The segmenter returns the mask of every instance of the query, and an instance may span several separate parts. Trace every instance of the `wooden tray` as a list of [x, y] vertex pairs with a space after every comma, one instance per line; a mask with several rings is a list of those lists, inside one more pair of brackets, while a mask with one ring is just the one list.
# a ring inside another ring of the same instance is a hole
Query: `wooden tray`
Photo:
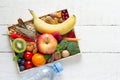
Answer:
[[[18, 63], [16, 61], [16, 65], [19, 73], [25, 72], [32, 69], [37, 68], [35, 67], [29, 69], [23, 70], [25, 71], [20, 71]], [[19, 26], [19, 24], [15, 24], [13, 25], [8, 27], [9, 34], [10, 33], [12, 32], [11, 28], [12, 29], [14, 30], [16, 26]], [[26, 26], [30, 24], [34, 25], [33, 24], [33, 19], [26, 21], [24, 21], [24, 23]], [[60, 60], [56, 60], [52, 62], [49, 62], [52, 63], [58, 61], [65, 60], [63, 59], [69, 58], [74, 56], [74, 55], [70, 55], [69, 57], [58, 59]], [[50, 14], [45, 15], [38, 18], [42, 18], [41, 19], [47, 16], [53, 15], [54, 13], [50, 13]], [[18, 30], [17, 32], [16, 30], [17, 33], [24, 36], [26, 34], [20, 33], [22, 32]], [[10, 38], [9, 38], [11, 46], [12, 44], [12, 39]], [[55, 13], [59, 13], [60, 12], [64, 10], [58, 10], [60, 11], [56, 11]], [[13, 56], [17, 55], [16, 54], [14, 50], [13, 51]], [[74, 28], [72, 31], [75, 33]], [[64, 19], [62, 22], [61, 20], [61, 23], [65, 21]], [[77, 42], [78, 46], [79, 46], [79, 42]], [[68, 9], [63, 9], [66, 10]], [[49, 64], [49, 63], [45, 63], [48, 64]], [[56, 22], [55, 24], [57, 24]], [[74, 54], [76, 55], [78, 54]], [[51, 24], [51, 23], [50, 22], [50, 24]], [[13, 32], [14, 32], [14, 31], [13, 30]], [[76, 35], [75, 34], [75, 36], [76, 36]], [[80, 49], [81, 48], [79, 48], [79, 49]], [[40, 67], [40, 66], [39, 65], [39, 67]]]

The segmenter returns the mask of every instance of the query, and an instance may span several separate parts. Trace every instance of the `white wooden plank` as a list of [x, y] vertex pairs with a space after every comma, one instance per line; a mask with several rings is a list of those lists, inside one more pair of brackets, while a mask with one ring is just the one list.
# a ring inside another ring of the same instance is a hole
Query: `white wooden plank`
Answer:
[[79, 6], [75, 6], [75, 10], [76, 12], [74, 13], [77, 13], [79, 20], [78, 20], [80, 24], [85, 25], [120, 25], [120, 19], [119, 21], [120, 17], [120, 13], [119, 8], [120, 8], [120, 4], [119, 0], [81, 0], [80, 3], [76, 3], [79, 1], [76, 0], [75, 4], [73, 5], [81, 5]]
[[119, 44], [120, 46], [120, 35], [119, 37], [120, 31], [120, 27], [118, 26], [96, 26], [98, 27], [94, 26], [77, 26], [75, 30], [76, 30], [77, 34], [77, 35], [80, 39], [79, 43], [80, 42], [79, 46], [80, 44], [80, 48], [82, 52], [106, 52], [110, 53], [108, 52], [112, 53], [114, 52], [116, 53], [120, 53]]
[[[13, 0], [14, 2], [14, 3], [9, 0], [5, 1], [7, 2], [0, 1], [4, 3], [0, 6], [4, 6], [6, 7], [1, 7], [0, 10], [1, 14], [0, 12], [1, 15], [0, 16], [2, 19], [0, 19], [0, 24], [11, 24], [16, 23], [16, 20], [20, 17], [24, 19], [22, 20], [27, 20], [32, 18], [32, 17], [29, 12], [28, 9], [32, 9], [35, 10], [36, 14], [40, 15], [44, 15], [49, 13], [52, 12], [57, 11], [62, 9], [66, 9], [67, 8], [70, 12], [74, 12], [71, 10], [75, 10], [71, 8], [73, 5], [71, 1], [64, 1], [63, 3], [63, 0], [59, 1], [56, 0], [51, 2], [52, 1], [47, 0], [43, 1], [37, 0], [24, 1], [24, 0], [21, 1], [17, 0]], [[9, 2], [9, 6], [8, 4]]]
[[[73, 57], [60, 61], [62, 64], [64, 69], [63, 72], [62, 72], [57, 76], [55, 80], [59, 79], [64, 80], [73, 80], [73, 76], [75, 80], [79, 80], [77, 79], [84, 80], [119, 80], [120, 78], [120, 67], [119, 69], [120, 63], [119, 64], [120, 58], [120, 54], [109, 54], [105, 53], [107, 54], [99, 53], [100, 54], [92, 53], [84, 53]], [[19, 80], [19, 78], [21, 74], [18, 74], [17, 69], [15, 63], [12, 59], [13, 57], [12, 53], [0, 53], [0, 74], [1, 72], [0, 79], [3, 80]]]
[[8, 36], [4, 36], [1, 34], [8, 34], [8, 31], [7, 26], [0, 26], [0, 52], [8, 52], [12, 51], [9, 40], [9, 37]]
[[86, 54], [82, 54], [78, 56], [71, 58], [73, 59], [67, 59], [69, 60], [62, 61], [64, 67], [64, 71], [62, 73], [62, 80], [73, 80], [74, 77], [74, 80], [119, 80], [120, 78], [120, 67], [119, 69], [120, 63], [119, 64], [120, 57], [119, 59], [120, 55], [120, 54], [108, 54], [98, 53], [100, 54], [93, 53], [90, 53]]
[[18, 74], [16, 66], [14, 61], [13, 60], [13, 54], [11, 53], [0, 53], [0, 79], [3, 80], [19, 80], [19, 74]]
[[77, 25], [120, 25], [120, 10], [119, 12], [120, 5], [119, 0], [76, 0], [72, 1], [68, 0], [56, 0], [52, 1], [48, 0], [29, 0], [31, 1], [25, 0], [9, 0], [3, 1], [5, 0], [0, 0], [0, 19], [0, 24], [11, 24], [16, 23], [16, 20], [20, 17], [26, 20], [31, 18], [30, 12], [29, 14], [28, 9], [32, 9], [35, 10], [38, 15], [41, 15], [46, 14], [50, 12], [66, 8], [70, 11], [71, 14], [75, 14], [77, 18]]
[[[71, 14], [75, 14], [77, 18], [77, 24], [75, 25], [120, 25], [120, 13], [119, 9], [120, 5], [119, 0], [76, 0], [72, 1], [68, 0], [56, 0], [52, 1], [48, 0], [19, 0], [0, 0], [0, 25], [1, 23], [0, 29], [0, 79], [3, 80], [19, 80], [19, 76], [20, 76], [17, 72], [17, 70], [15, 64], [12, 60], [13, 57], [12, 53], [4, 53], [11, 51], [8, 38], [4, 36], [5, 37], [1, 36], [1, 34], [3, 34], [7, 33], [7, 29], [5, 25], [8, 24], [12, 24], [16, 23], [19, 17], [23, 18], [23, 20], [27, 20], [31, 18], [32, 18], [27, 9], [34, 9], [38, 16], [39, 15], [47, 14], [47, 13], [61, 9], [67, 8]], [[85, 53], [80, 55], [72, 58], [61, 61], [64, 67], [64, 71], [63, 71], [58, 79], [65, 80], [72, 80], [73, 78], [77, 80], [79, 79], [84, 80], [120, 80], [120, 70], [119, 66], [120, 66], [119, 60], [120, 54], [107, 54], [108, 52], [110, 53], [114, 52], [115, 53], [120, 53], [119, 47], [120, 41], [120, 36], [119, 38], [120, 30], [120, 26], [76, 26], [75, 30], [76, 30], [77, 37], [81, 39], [79, 44], [80, 46], [81, 52]], [[92, 52], [97, 52], [95, 53], [91, 53]], [[90, 53], [86, 53], [86, 52], [90, 52]]]

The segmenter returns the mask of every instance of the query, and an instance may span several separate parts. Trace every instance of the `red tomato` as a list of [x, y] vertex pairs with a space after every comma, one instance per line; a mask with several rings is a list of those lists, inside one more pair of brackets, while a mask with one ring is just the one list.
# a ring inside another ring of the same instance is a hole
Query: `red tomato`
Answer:
[[25, 68], [28, 69], [33, 67], [33, 63], [30, 61], [26, 61], [25, 64]]
[[27, 50], [24, 54], [24, 58], [27, 60], [31, 60], [33, 55], [33, 53], [28, 51]]
[[67, 36], [67, 37], [74, 38], [75, 38], [75, 33], [72, 31], [68, 33]]

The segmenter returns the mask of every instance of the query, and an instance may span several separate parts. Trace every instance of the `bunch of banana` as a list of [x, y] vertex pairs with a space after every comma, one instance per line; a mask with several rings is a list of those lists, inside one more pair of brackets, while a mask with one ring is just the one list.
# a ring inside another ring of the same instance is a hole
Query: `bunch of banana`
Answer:
[[39, 32], [42, 33], [52, 33], [56, 31], [60, 33], [62, 35], [66, 34], [67, 33], [72, 30], [76, 22], [76, 18], [75, 15], [70, 16], [67, 20], [62, 23], [56, 24], [49, 24], [45, 22], [37, 17], [33, 10], [29, 10], [33, 17], [35, 29]]

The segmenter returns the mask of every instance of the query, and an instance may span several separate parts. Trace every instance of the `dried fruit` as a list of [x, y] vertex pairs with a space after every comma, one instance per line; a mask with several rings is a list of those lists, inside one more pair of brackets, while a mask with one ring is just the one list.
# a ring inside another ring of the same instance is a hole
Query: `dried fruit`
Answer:
[[57, 13], [57, 17], [60, 17], [58, 18], [62, 17], [61, 11], [60, 11]]

